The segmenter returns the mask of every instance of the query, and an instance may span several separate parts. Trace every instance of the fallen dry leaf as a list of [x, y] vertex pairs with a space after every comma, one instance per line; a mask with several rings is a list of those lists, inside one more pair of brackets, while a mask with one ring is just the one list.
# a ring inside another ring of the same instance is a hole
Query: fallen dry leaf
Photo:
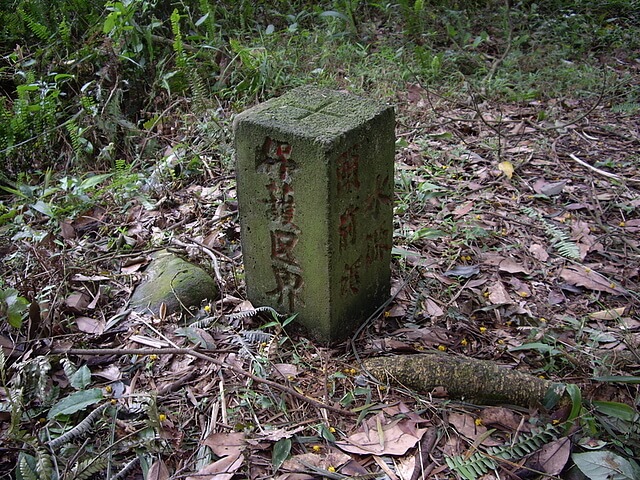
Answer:
[[283, 378], [286, 379], [297, 376], [299, 372], [298, 368], [293, 364], [281, 363], [273, 364], [274, 371], [278, 374]]
[[602, 275], [587, 267], [570, 265], [570, 266], [563, 268], [560, 273], [561, 278], [571, 285], [584, 287], [591, 290], [603, 291], [617, 295], [625, 295], [628, 291], [608, 280]]
[[103, 333], [106, 325], [104, 320], [98, 320], [88, 317], [83, 316], [75, 318], [75, 322], [78, 329], [83, 332], [98, 335]]
[[236, 470], [243, 464], [245, 459], [243, 455], [233, 456], [235, 455], [230, 455], [221, 458], [215, 462], [210, 464], [199, 471], [195, 475], [186, 477], [186, 480], [232, 480]]
[[364, 455], [370, 454], [379, 455], [403, 455], [417, 444], [428, 429], [420, 429], [415, 427], [415, 422], [406, 420], [377, 425], [375, 420], [380, 420], [380, 415], [370, 419], [362, 425], [362, 430], [353, 434], [343, 441], [336, 442], [336, 446], [346, 452]]
[[169, 472], [164, 462], [160, 459], [152, 464], [149, 470], [146, 478], [149, 480], [169, 480], [170, 476]]
[[512, 410], [502, 407], [486, 407], [480, 413], [480, 417], [484, 426], [493, 427], [491, 426], [500, 427], [500, 429], [514, 432], [518, 430], [520, 425], [521, 416], [517, 414]]
[[238, 456], [245, 448], [245, 436], [243, 432], [233, 432], [229, 433], [211, 433], [206, 439], [202, 441], [202, 444], [210, 447], [213, 453], [218, 456]]
[[527, 298], [531, 297], [531, 291], [528, 285], [517, 278], [510, 278], [510, 283], [511, 287], [515, 290], [516, 294], [522, 298]]
[[444, 312], [436, 302], [430, 298], [426, 298], [422, 303], [423, 311], [431, 318], [437, 318], [443, 316]]
[[80, 313], [84, 311], [91, 302], [90, 296], [83, 292], [76, 291], [72, 293], [66, 298], [65, 303], [68, 308], [73, 311]]
[[510, 180], [512, 177], [514, 172], [514, 168], [512, 163], [508, 161], [503, 161], [498, 164], [498, 170], [502, 171]]
[[549, 255], [546, 250], [542, 245], [538, 244], [532, 244], [529, 248], [529, 252], [538, 260], [544, 262], [548, 261]]
[[468, 201], [456, 207], [452, 212], [455, 217], [458, 218], [465, 215], [470, 212], [473, 206], [473, 201]]
[[504, 272], [511, 273], [522, 273], [529, 274], [528, 270], [523, 266], [514, 260], [510, 258], [504, 258], [499, 264], [499, 270]]
[[619, 318], [625, 314], [627, 307], [618, 307], [620, 308], [609, 309], [593, 312], [588, 314], [589, 317], [596, 320], [614, 320]]
[[506, 289], [501, 281], [497, 281], [488, 287], [488, 299], [492, 304], [497, 305], [508, 304], [513, 303]]
[[293, 472], [307, 472], [310, 466], [326, 470], [330, 467], [338, 468], [350, 460], [352, 458], [341, 451], [335, 450], [324, 454], [308, 453], [295, 455], [288, 459], [283, 463], [281, 468]]
[[571, 451], [571, 443], [568, 437], [564, 437], [559, 439], [544, 445], [544, 446], [527, 460], [526, 467], [545, 473], [551, 476], [556, 476], [560, 474], [564, 468], [569, 458]]

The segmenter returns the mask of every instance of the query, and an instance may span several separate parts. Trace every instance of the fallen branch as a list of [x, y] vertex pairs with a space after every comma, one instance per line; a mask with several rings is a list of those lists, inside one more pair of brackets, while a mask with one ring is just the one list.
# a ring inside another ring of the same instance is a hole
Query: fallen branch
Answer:
[[219, 366], [224, 369], [228, 369], [238, 374], [257, 382], [279, 390], [321, 409], [325, 409], [342, 415], [355, 416], [353, 412], [328, 405], [298, 392], [291, 388], [276, 382], [263, 378], [257, 376], [235, 365], [228, 363], [205, 354], [199, 351], [187, 348], [145, 348], [143, 349], [54, 349], [50, 352], [54, 354], [78, 355], [82, 356], [86, 355], [90, 356], [107, 355], [188, 355], [201, 359]]
[[562, 395], [563, 385], [531, 375], [501, 367], [493, 362], [437, 353], [429, 354], [406, 355], [365, 359], [363, 365], [369, 373], [379, 381], [408, 387], [420, 392], [431, 392], [437, 387], [444, 387], [449, 397], [486, 404], [502, 403], [526, 406], [543, 404], [546, 395], [550, 393]]
[[620, 177], [620, 176], [597, 168], [593, 166], [582, 160], [573, 154], [569, 153], [568, 156], [573, 160], [579, 164], [599, 174], [612, 179], [620, 181], [626, 181], [636, 183], [640, 183], [640, 180], [633, 179]]

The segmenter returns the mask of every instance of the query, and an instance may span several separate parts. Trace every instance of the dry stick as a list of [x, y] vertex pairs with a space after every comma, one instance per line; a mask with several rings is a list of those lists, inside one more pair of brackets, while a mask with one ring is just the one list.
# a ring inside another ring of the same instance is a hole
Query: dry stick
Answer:
[[620, 181], [625, 181], [637, 183], [640, 183], [640, 180], [633, 179], [629, 178], [620, 177], [619, 175], [608, 172], [597, 168], [593, 166], [582, 160], [573, 154], [569, 152], [568, 156], [573, 160], [579, 164], [595, 172], [608, 178], [614, 179]]
[[352, 416], [356, 416], [353, 412], [328, 405], [300, 393], [293, 389], [279, 383], [259, 377], [235, 365], [228, 363], [222, 361], [195, 350], [187, 348], [156, 348], [134, 349], [115, 349], [53, 349], [51, 353], [56, 354], [79, 355], [160, 355], [168, 354], [179, 355], [189, 355], [210, 362], [223, 368], [227, 368], [254, 381], [280, 390], [321, 409], [326, 409], [343, 415]]

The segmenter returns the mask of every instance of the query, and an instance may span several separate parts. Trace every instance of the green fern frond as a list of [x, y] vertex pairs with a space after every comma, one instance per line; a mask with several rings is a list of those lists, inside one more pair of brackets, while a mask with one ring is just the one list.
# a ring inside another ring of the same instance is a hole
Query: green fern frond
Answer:
[[20, 453], [18, 464], [18, 468], [21, 475], [24, 480], [41, 480], [37, 472], [36, 467], [36, 460], [33, 456], [22, 453]]
[[553, 246], [554, 246], [560, 255], [573, 260], [579, 260], [581, 259], [579, 247], [565, 232], [558, 227], [547, 220], [531, 207], [521, 207], [521, 209], [525, 214], [531, 218], [539, 221], [542, 225], [545, 231], [550, 238]]
[[71, 46], [71, 27], [69, 23], [64, 18], [58, 25], [58, 31], [63, 41], [66, 46]]
[[40, 479], [53, 479], [53, 463], [50, 455], [43, 446], [38, 446], [36, 449], [36, 470]]
[[109, 459], [106, 457], [98, 457], [85, 460], [76, 464], [71, 471], [69, 478], [73, 478], [75, 480], [86, 480], [99, 473], [105, 470]]
[[88, 432], [93, 424], [107, 407], [110, 405], [106, 403], [91, 412], [88, 416], [72, 429], [60, 436], [50, 441], [48, 444], [51, 449], [55, 449], [69, 442], [75, 438]]
[[81, 136], [81, 130], [73, 120], [68, 120], [65, 126], [71, 140], [73, 150], [76, 157], [80, 156], [83, 148]]
[[29, 13], [27, 13], [23, 8], [18, 8], [17, 12], [27, 24], [29, 28], [34, 35], [41, 40], [47, 40], [50, 38], [51, 34], [49, 30], [46, 26], [39, 22]]
[[184, 68], [186, 65], [186, 60], [184, 52], [184, 46], [182, 40], [181, 30], [180, 25], [180, 15], [177, 8], [173, 10], [173, 11], [170, 17], [171, 27], [174, 38], [173, 47], [176, 54], [177, 59], [177, 63], [180, 68]]
[[122, 467], [122, 468], [116, 475], [112, 477], [112, 480], [120, 480], [124, 478], [125, 478], [132, 469], [137, 465], [139, 461], [139, 457], [136, 457], [130, 461]]
[[458, 455], [445, 458], [447, 465], [461, 476], [465, 480], [475, 480], [479, 477], [488, 473], [498, 467], [498, 459], [510, 461], [516, 461], [525, 457], [539, 450], [543, 445], [548, 443], [557, 439], [560, 434], [560, 428], [551, 424], [547, 424], [543, 429], [535, 429], [529, 433], [521, 435], [517, 442], [513, 444], [497, 447], [491, 447], [487, 449], [486, 454], [478, 451], [469, 456]]
[[611, 107], [611, 111], [615, 113], [630, 114], [634, 114], [640, 112], [640, 102], [625, 102], [620, 104], [617, 104]]

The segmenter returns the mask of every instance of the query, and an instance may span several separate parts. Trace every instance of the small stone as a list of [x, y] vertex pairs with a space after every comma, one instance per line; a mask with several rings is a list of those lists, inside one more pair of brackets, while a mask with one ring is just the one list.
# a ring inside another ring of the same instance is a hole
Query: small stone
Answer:
[[167, 251], [163, 250], [154, 254], [154, 258], [145, 271], [144, 279], [136, 288], [130, 299], [130, 305], [137, 313], [149, 313], [158, 314], [163, 303], [166, 305], [166, 314], [173, 314], [190, 307], [199, 307], [204, 299], [213, 300], [218, 294], [218, 288], [216, 282], [205, 270], [182, 259], [178, 256]]

